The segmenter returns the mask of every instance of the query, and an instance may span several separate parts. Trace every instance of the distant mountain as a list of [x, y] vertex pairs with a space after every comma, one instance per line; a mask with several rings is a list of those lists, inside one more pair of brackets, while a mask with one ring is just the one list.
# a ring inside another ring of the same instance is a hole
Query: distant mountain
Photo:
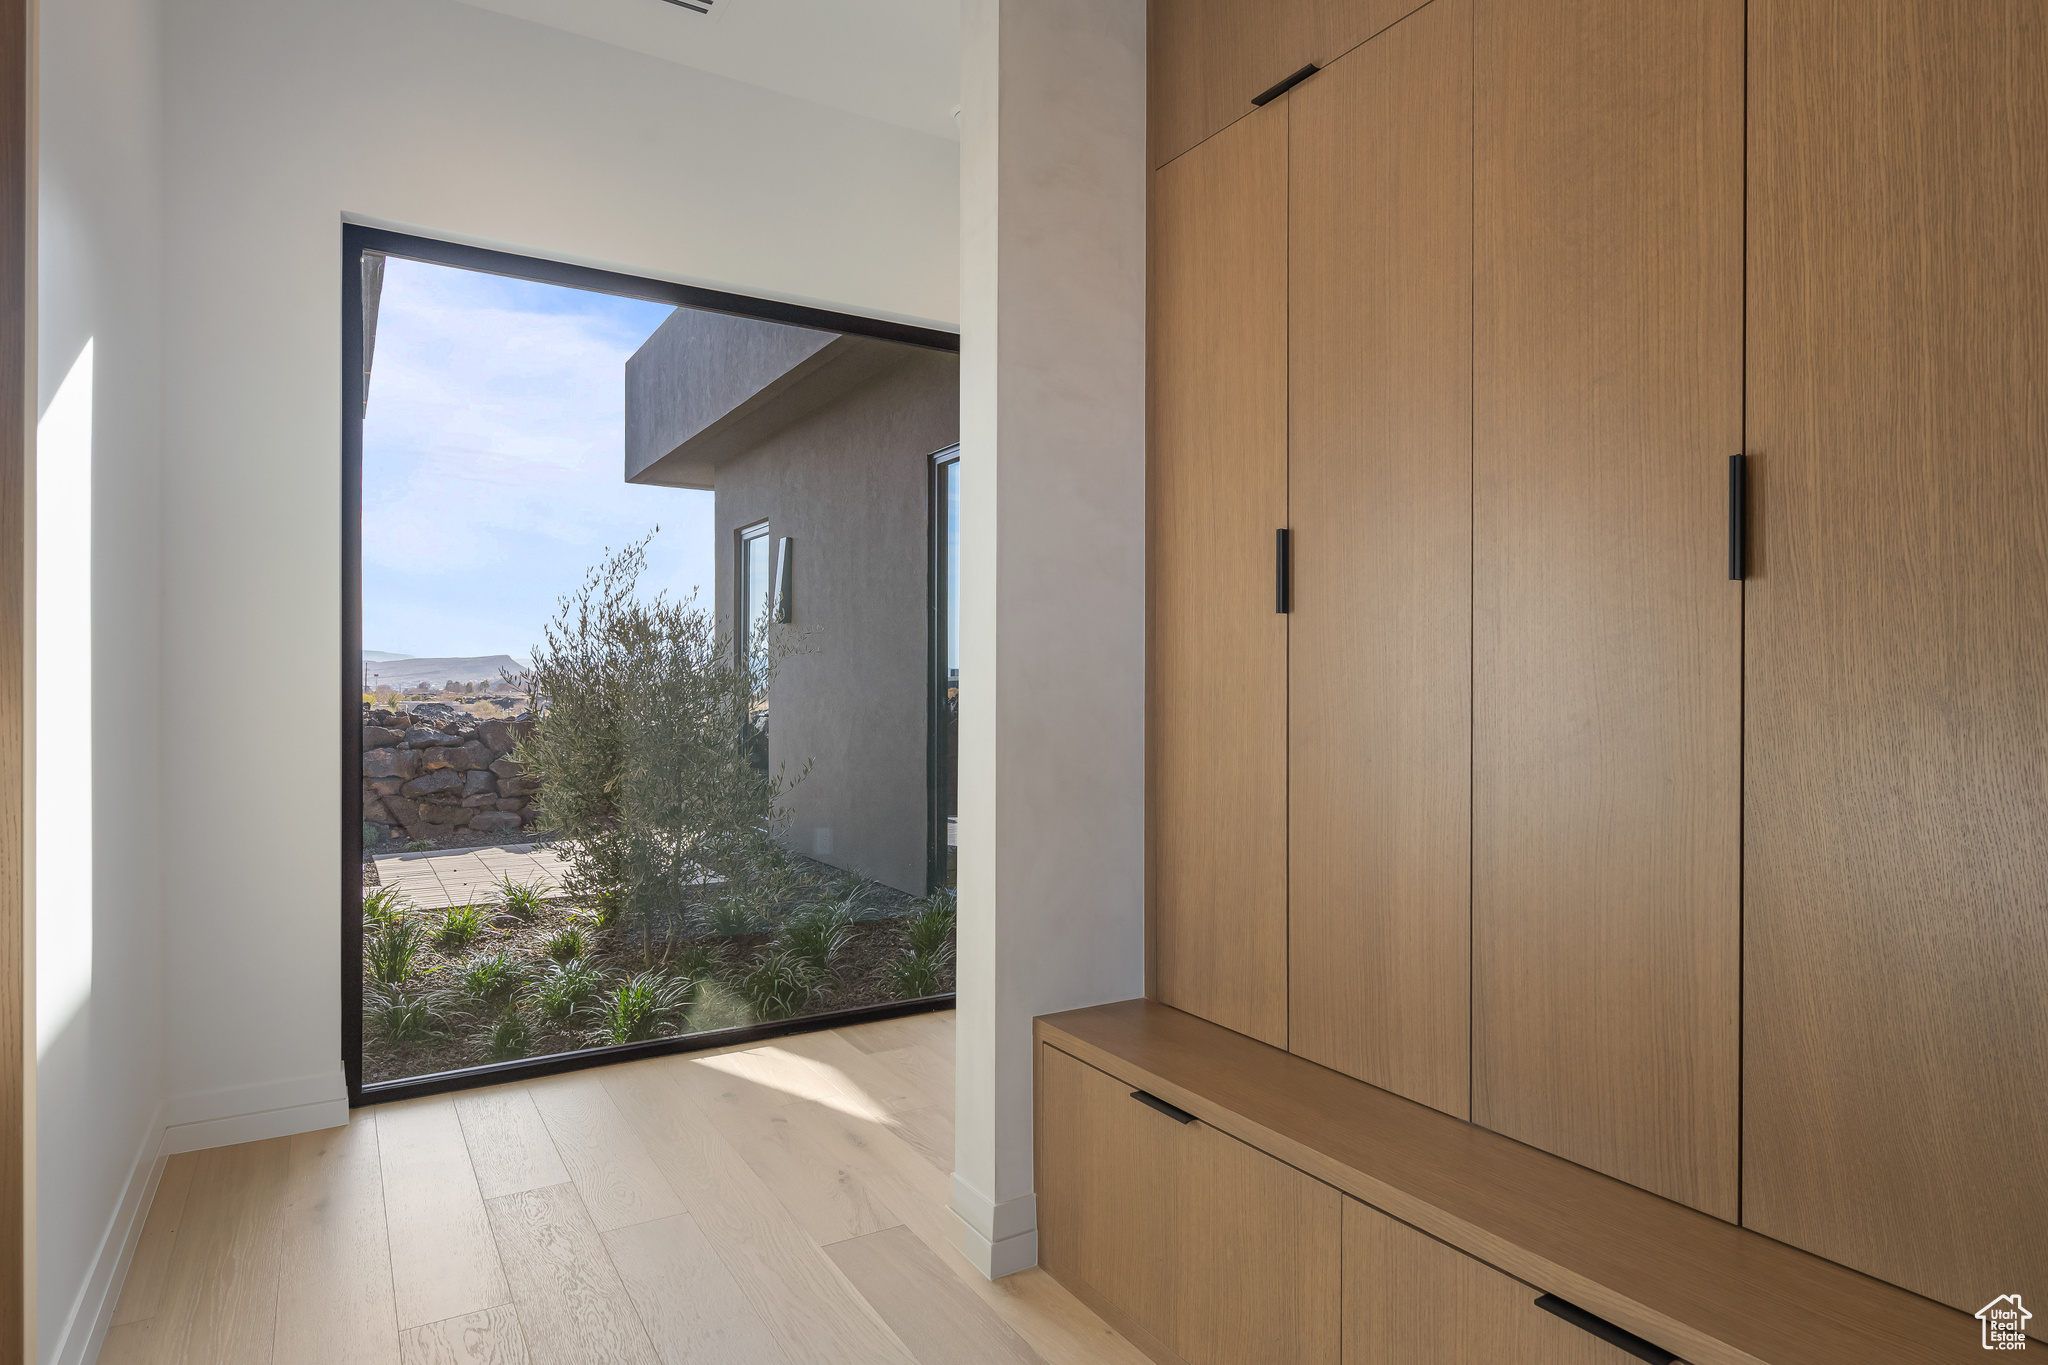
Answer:
[[362, 657], [365, 662], [386, 662], [407, 660], [416, 657], [408, 654], [369, 650], [363, 650]]
[[489, 656], [434, 658], [417, 658], [409, 657], [367, 662], [368, 684], [371, 689], [382, 685], [404, 690], [426, 687], [440, 688], [449, 680], [467, 683], [483, 681], [496, 686], [505, 672], [520, 673], [525, 667], [510, 655], [498, 654]]

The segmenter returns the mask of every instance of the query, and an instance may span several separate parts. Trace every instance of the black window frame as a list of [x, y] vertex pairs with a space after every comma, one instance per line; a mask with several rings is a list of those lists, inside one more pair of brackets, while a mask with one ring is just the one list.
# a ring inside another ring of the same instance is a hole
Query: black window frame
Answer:
[[[958, 442], [931, 454], [928, 481], [928, 613], [927, 798], [928, 824], [927, 895], [947, 886], [949, 847], [943, 798], [947, 777], [945, 694], [949, 684], [957, 689], [958, 681], [948, 666], [948, 626], [952, 607], [947, 584], [947, 542], [952, 526], [943, 489], [947, 471], [959, 469], [960, 449]], [[957, 716], [954, 732], [955, 762], [952, 776], [957, 804]]]
[[366, 385], [363, 263], [366, 254], [383, 255], [735, 316], [874, 338], [957, 355], [961, 338], [947, 331], [485, 248], [353, 223], [341, 224], [340, 304], [342, 425], [341, 725], [340, 1012], [343, 1064], [350, 1107], [503, 1083], [652, 1056], [709, 1049], [951, 1007], [952, 995], [814, 1014], [795, 1019], [500, 1063], [365, 1085], [362, 1078], [362, 626], [362, 464]]

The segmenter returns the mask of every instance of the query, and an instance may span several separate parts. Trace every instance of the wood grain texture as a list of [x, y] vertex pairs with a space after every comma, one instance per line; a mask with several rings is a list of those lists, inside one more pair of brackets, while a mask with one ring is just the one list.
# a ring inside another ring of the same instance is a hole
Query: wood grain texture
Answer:
[[911, 1358], [902, 1344], [809, 1239], [797, 1221], [723, 1138], [674, 1077], [702, 1061], [666, 1059], [604, 1068], [604, 1084], [748, 1300], [790, 1360], [808, 1365], [907, 1365]]
[[515, 1307], [508, 1304], [441, 1322], [408, 1329], [400, 1335], [400, 1365], [529, 1365]]
[[1251, 6], [1238, 0], [1151, 0], [1148, 25], [1148, 129], [1153, 167], [1162, 166], [1253, 111], [1251, 99], [1314, 60], [1322, 30], [1320, 8], [1337, 0], [1271, 0]]
[[948, 1104], [897, 1113], [890, 1116], [890, 1128], [901, 1140], [925, 1157], [938, 1171], [949, 1175], [955, 1168], [956, 1142], [952, 1107]]
[[1809, 0], [1766, 0], [1752, 7], [1748, 394], [1757, 533], [1748, 598], [1745, 1222], [1757, 1229], [1971, 1312], [2004, 1292], [2048, 1302], [2048, 1001], [2043, 869], [2048, 866], [2048, 206], [2048, 11], [2024, 0], [1836, 5]]
[[1293, 529], [1295, 588], [1288, 638], [1288, 828], [1289, 1046], [1294, 1052], [1464, 1118], [1469, 1108], [1471, 773], [1471, 0], [1436, 0], [1290, 94], [1289, 521]]
[[570, 1181], [571, 1177], [526, 1086], [507, 1086], [456, 1094], [454, 1103], [482, 1196], [487, 1199]]
[[403, 1329], [487, 1310], [511, 1299], [453, 1102], [444, 1096], [382, 1105], [375, 1109], [398, 1326]]
[[1045, 1365], [1042, 1357], [982, 1301], [975, 1296], [915, 1234], [900, 1226], [835, 1244], [826, 1252], [911, 1350], [920, 1365], [951, 1365], [955, 1362], [987, 1362], [991, 1365]]
[[1636, 1358], [1534, 1306], [1539, 1292], [1356, 1200], [1344, 1200], [1344, 1349], [1346, 1360], [1364, 1362], [1428, 1361], [1433, 1365], [1626, 1365]]
[[708, 1110], [713, 1125], [818, 1245], [823, 1246], [900, 1225], [901, 1219], [870, 1191], [858, 1175], [817, 1144], [799, 1118], [807, 1102], [779, 1103], [769, 1094], [754, 1091]]
[[177, 1230], [200, 1153], [172, 1154], [166, 1162], [117, 1301], [111, 1324], [119, 1325], [151, 1318], [157, 1310], [176, 1240]]
[[664, 1365], [791, 1365], [689, 1214], [673, 1217], [604, 1233], [603, 1241]]
[[575, 1185], [564, 1184], [487, 1200], [491, 1225], [519, 1313], [522, 1335], [532, 1365], [661, 1365]]
[[1728, 1219], [1738, 1215], [1741, 586], [1727, 580], [1727, 462], [1742, 440], [1743, 0], [1588, 6], [1567, 0], [1478, 0], [1475, 8], [1473, 1121]]
[[145, 1330], [130, 1332], [131, 1346], [140, 1357], [167, 1365], [266, 1365], [274, 1359], [283, 1209], [290, 1166], [290, 1139], [274, 1139], [204, 1151], [199, 1157], [158, 1309]]
[[1160, 999], [1277, 1045], [1286, 1041], [1286, 617], [1274, 610], [1274, 537], [1287, 512], [1287, 100], [1283, 98], [1217, 136], [1154, 177], [1150, 343], [1148, 829], [1157, 985]]
[[528, 1090], [599, 1232], [684, 1212], [683, 1205], [611, 1099], [598, 1075], [587, 1072], [534, 1082]]
[[297, 1135], [289, 1139], [288, 1173], [283, 1198], [274, 1355], [277, 1360], [316, 1365], [398, 1365], [400, 1358], [390, 1246], [387, 1231], [375, 1118], [357, 1109], [346, 1126]]
[[[1693, 1365], [1912, 1365], [1977, 1358], [1977, 1325], [1968, 1316], [1768, 1238], [1399, 1097], [1155, 1002], [1139, 1000], [1043, 1017], [1035, 1024], [1043, 1058], [1068, 1053], [1115, 1077], [1124, 1089], [1143, 1088], [1248, 1144], [1465, 1252], [1676, 1352]], [[1049, 1141], [1057, 1116], [1043, 1109], [1039, 1167], [1041, 1247], [1057, 1250], [1068, 1206], [1046, 1200], [1071, 1186], [1087, 1149]], [[1041, 1103], [1057, 1099], [1046, 1084]]]
[[1260, 1358], [1335, 1365], [1339, 1357], [1340, 1206], [1337, 1192], [1204, 1123], [1182, 1124], [1131, 1099], [1130, 1086], [1056, 1048], [1040, 1055], [1040, 1262], [1061, 1283], [1081, 1284], [1189, 1365], [1218, 1365]]

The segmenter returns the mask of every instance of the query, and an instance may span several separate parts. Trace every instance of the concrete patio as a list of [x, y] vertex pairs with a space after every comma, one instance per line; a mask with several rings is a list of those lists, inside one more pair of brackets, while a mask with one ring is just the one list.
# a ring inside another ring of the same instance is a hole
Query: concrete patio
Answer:
[[380, 886], [398, 886], [417, 908], [433, 910], [474, 903], [491, 904], [501, 899], [495, 885], [504, 878], [539, 885], [551, 896], [560, 889], [560, 870], [565, 860], [553, 850], [530, 844], [395, 854], [374, 859]]

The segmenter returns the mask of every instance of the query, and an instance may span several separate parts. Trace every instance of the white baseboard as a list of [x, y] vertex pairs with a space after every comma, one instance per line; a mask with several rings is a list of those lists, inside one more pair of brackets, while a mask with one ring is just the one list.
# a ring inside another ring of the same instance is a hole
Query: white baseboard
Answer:
[[1037, 1264], [1037, 1240], [1035, 1195], [1028, 1194], [998, 1203], [991, 1200], [956, 1173], [952, 1178], [951, 1231], [954, 1244], [970, 1262], [988, 1278], [997, 1279]]
[[95, 1360], [105, 1338], [166, 1161], [171, 1155], [345, 1125], [349, 1114], [343, 1074], [338, 1070], [318, 1076], [176, 1096], [160, 1105], [149, 1123], [128, 1177], [63, 1329], [58, 1333], [47, 1365], [84, 1365]]
[[175, 1154], [341, 1126], [348, 1122], [347, 1092], [342, 1071], [286, 1080], [175, 1096], [166, 1106], [165, 1154]]
[[84, 1365], [96, 1359], [105, 1337], [168, 1155], [164, 1150], [164, 1107], [160, 1105], [148, 1124], [117, 1204], [93, 1256], [88, 1274], [55, 1341], [48, 1365]]

